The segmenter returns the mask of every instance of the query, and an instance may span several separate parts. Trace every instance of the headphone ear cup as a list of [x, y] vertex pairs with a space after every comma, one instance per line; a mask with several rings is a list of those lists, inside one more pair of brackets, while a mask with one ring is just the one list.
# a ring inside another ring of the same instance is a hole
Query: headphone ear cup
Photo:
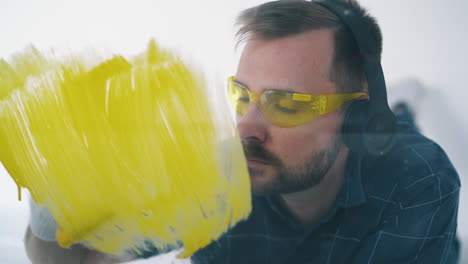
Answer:
[[365, 147], [367, 153], [376, 156], [381, 156], [385, 154], [390, 151], [395, 144], [396, 140], [397, 130], [397, 122], [392, 112], [389, 110], [387, 111], [383, 111], [371, 116], [368, 120], [365, 129], [365, 133], [363, 136], [363, 143]]
[[365, 128], [368, 121], [369, 113], [369, 100], [358, 100], [349, 105], [344, 118], [342, 128], [342, 137], [343, 141], [352, 152], [362, 153], [366, 152], [366, 149], [363, 136], [365, 133]]
[[342, 133], [342, 137], [344, 142], [352, 152], [367, 154], [374, 156], [381, 156], [388, 152], [395, 144], [397, 129], [396, 120], [394, 116], [390, 111], [385, 111], [374, 114], [370, 117], [370, 104], [368, 100], [360, 100], [351, 104], [348, 108], [343, 122]]

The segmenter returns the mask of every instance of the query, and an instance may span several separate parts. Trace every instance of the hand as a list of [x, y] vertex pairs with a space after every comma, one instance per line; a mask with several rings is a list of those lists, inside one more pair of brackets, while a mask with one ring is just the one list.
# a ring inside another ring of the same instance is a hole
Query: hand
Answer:
[[67, 249], [60, 247], [56, 242], [50, 241], [45, 241], [38, 238], [32, 233], [30, 227], [28, 226], [24, 240], [26, 253], [32, 264], [62, 264], [66, 263], [69, 264], [102, 264], [121, 263], [136, 259], [135, 256], [128, 254], [129, 255], [115, 256], [87, 248], [81, 245], [73, 245]]
[[129, 261], [136, 259], [135, 257], [130, 255], [116, 256], [109, 254], [104, 253], [96, 250], [88, 250], [88, 252], [86, 253], [82, 259], [80, 264], [106, 264], [121, 263]]

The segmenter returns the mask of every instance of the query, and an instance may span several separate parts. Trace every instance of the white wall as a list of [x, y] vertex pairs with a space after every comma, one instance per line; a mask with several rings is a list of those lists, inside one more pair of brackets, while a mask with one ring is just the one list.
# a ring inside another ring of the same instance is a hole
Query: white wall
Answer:
[[[134, 54], [142, 50], [150, 37], [156, 38], [163, 46], [175, 48], [221, 78], [233, 72], [235, 61], [232, 42], [233, 38], [232, 21], [239, 10], [264, 1], [244, 0], [221, 1], [211, 0], [188, 1], [138, 0], [131, 1], [115, 0], [87, 0], [75, 1], [53, 0], [0, 0], [0, 57], [7, 58], [27, 44], [32, 43], [42, 50], [48, 50], [52, 47], [62, 50], [69, 49], [77, 50], [90, 46], [108, 49], [128, 55]], [[461, 131], [468, 128], [468, 119], [463, 111], [468, 111], [468, 89], [465, 79], [468, 75], [466, 46], [468, 48], [468, 16], [464, 15], [468, 8], [468, 0], [361, 0], [376, 17], [382, 26], [384, 37], [383, 65], [389, 85], [409, 77], [419, 79], [425, 86], [436, 90], [444, 100], [444, 112], [431, 120], [432, 115], [426, 114], [425, 127], [436, 127], [438, 132], [432, 137], [438, 139], [450, 148], [449, 155], [459, 162], [463, 162], [464, 149], [448, 146], [467, 141], [462, 133], [457, 133], [461, 138], [453, 137], [452, 129]], [[16, 189], [5, 172], [0, 170], [0, 263], [24, 263], [21, 245], [21, 238], [27, 217], [27, 205], [15, 201]], [[464, 222], [466, 216], [464, 208], [459, 224], [463, 234], [468, 236]], [[439, 103], [436, 97], [425, 109], [438, 110]], [[438, 122], [436, 118], [443, 119], [446, 113], [452, 122]], [[460, 171], [463, 182], [468, 171]]]

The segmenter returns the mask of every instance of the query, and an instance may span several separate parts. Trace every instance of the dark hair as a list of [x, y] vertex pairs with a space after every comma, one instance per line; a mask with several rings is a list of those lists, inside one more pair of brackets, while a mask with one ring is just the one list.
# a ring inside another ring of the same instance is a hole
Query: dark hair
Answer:
[[[330, 73], [330, 80], [336, 84], [339, 91], [344, 92], [355, 92], [367, 90], [367, 84], [364, 69], [364, 59], [359, 50], [352, 34], [339, 18], [327, 9], [312, 1], [290, 0], [282, 0], [265, 3], [245, 10], [238, 16], [236, 24], [239, 26], [237, 33], [238, 44], [253, 37], [259, 37], [267, 39], [273, 39], [280, 38], [313, 30], [324, 29], [330, 29], [334, 30], [334, 39], [335, 45], [333, 62]], [[347, 3], [349, 7], [360, 15], [369, 29], [378, 49], [378, 56], [381, 57], [382, 47], [382, 37], [380, 29], [375, 19], [367, 14], [366, 10], [359, 5], [355, 0], [327, 0], [330, 1], [338, 1]]]

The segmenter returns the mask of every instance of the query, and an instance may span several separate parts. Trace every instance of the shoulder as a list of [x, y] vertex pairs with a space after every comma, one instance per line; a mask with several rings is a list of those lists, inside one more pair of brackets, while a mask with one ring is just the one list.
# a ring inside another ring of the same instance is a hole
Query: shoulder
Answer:
[[415, 131], [410, 128], [401, 126], [397, 138], [397, 144], [393, 150], [386, 155], [367, 164], [371, 172], [371, 177], [378, 186], [380, 182], [388, 186], [393, 186], [392, 192], [393, 200], [399, 204], [401, 208], [438, 201], [441, 202], [443, 199], [455, 194], [457, 199], [460, 186], [460, 180], [456, 170], [445, 152], [438, 144]]

